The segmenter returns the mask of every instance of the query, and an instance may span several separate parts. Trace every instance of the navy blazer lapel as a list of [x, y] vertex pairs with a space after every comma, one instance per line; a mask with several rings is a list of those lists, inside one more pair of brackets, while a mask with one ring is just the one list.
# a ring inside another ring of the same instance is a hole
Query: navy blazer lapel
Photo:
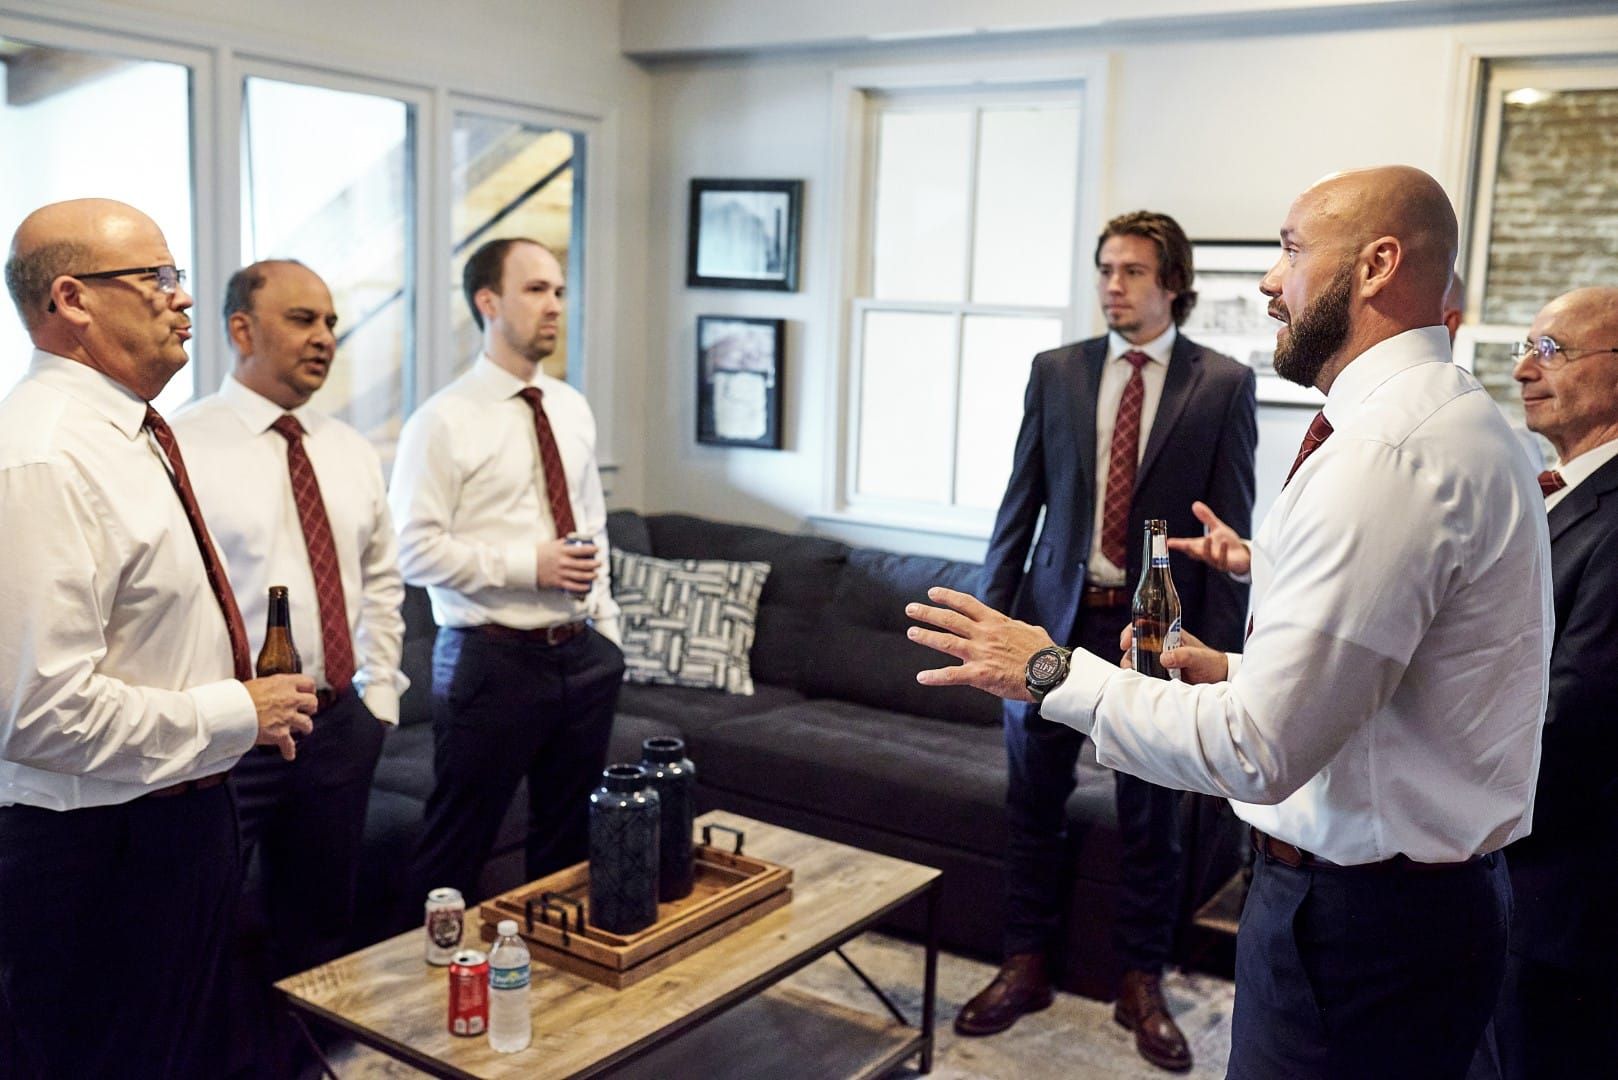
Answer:
[[1075, 351], [1072, 375], [1070, 402], [1072, 412], [1071, 429], [1077, 448], [1077, 477], [1080, 491], [1086, 496], [1086, 521], [1093, 517], [1096, 494], [1096, 403], [1107, 350], [1107, 339], [1103, 337], [1084, 342]]
[[1610, 460], [1576, 487], [1549, 512], [1550, 537], [1553, 542], [1570, 527], [1596, 510], [1601, 497], [1618, 489], [1618, 457]]
[[1151, 432], [1137, 472], [1136, 481], [1137, 489], [1143, 484], [1157, 459], [1171, 439], [1173, 429], [1192, 397], [1195, 388], [1202, 376], [1202, 350], [1182, 334], [1177, 333], [1172, 350], [1162, 394], [1152, 424]]

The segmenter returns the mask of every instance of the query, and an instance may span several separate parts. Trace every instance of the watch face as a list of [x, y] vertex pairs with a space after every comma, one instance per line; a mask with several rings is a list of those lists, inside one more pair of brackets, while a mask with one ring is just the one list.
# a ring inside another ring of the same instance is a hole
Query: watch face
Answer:
[[1046, 648], [1035, 654], [1029, 664], [1028, 675], [1031, 680], [1038, 683], [1047, 682], [1057, 677], [1061, 670], [1061, 656], [1054, 649]]

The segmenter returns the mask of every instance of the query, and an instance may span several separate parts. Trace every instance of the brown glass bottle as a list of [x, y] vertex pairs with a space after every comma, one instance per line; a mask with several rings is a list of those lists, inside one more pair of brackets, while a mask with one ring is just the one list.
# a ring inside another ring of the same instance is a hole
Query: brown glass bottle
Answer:
[[294, 644], [291, 630], [288, 591], [285, 586], [270, 586], [268, 594], [267, 621], [264, 644], [256, 660], [256, 675], [261, 678], [272, 675], [302, 673], [301, 660]]
[[1136, 670], [1150, 677], [1166, 679], [1177, 676], [1164, 667], [1161, 661], [1161, 652], [1178, 646], [1181, 628], [1181, 608], [1170, 570], [1167, 549], [1167, 522], [1161, 519], [1149, 519], [1145, 524], [1141, 576], [1132, 602], [1133, 636], [1130, 661]]

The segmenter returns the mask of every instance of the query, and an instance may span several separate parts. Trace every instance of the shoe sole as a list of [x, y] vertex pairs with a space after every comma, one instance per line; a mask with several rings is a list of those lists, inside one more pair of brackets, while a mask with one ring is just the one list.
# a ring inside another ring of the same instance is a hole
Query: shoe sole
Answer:
[[[1136, 1043], [1137, 1053], [1150, 1064], [1167, 1071], [1178, 1073], [1189, 1072], [1193, 1066], [1193, 1060], [1165, 1059], [1148, 1054], [1141, 1046], [1137, 1036]], [[1113, 1018], [1116, 1023], [1127, 1031], [1134, 1032], [1135, 1027], [1114, 1009]]]
[[1003, 1025], [983, 1027], [979, 1026], [963, 1025], [958, 1016], [953, 1026], [957, 1034], [968, 1037], [979, 1037], [997, 1034], [1008, 1030], [1023, 1016], [1048, 1009], [1054, 1002], [1054, 994], [1021, 1010]]

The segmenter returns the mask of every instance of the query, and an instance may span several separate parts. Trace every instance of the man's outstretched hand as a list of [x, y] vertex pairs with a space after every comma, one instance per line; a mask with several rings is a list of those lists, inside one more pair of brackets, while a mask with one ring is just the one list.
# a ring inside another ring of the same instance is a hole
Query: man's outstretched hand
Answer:
[[917, 676], [918, 683], [931, 686], [969, 685], [1008, 700], [1033, 701], [1025, 685], [1027, 661], [1034, 653], [1055, 643], [1042, 628], [1014, 620], [994, 610], [968, 594], [941, 587], [928, 589], [928, 598], [940, 607], [916, 603], [906, 605], [906, 616], [939, 629], [912, 627], [908, 630], [909, 639], [961, 660], [961, 665], [921, 671]]
[[1193, 514], [1208, 528], [1204, 536], [1192, 538], [1168, 538], [1168, 550], [1182, 553], [1222, 571], [1239, 576], [1249, 574], [1251, 567], [1251, 555], [1248, 543], [1220, 519], [1206, 503], [1196, 500], [1192, 505]]

